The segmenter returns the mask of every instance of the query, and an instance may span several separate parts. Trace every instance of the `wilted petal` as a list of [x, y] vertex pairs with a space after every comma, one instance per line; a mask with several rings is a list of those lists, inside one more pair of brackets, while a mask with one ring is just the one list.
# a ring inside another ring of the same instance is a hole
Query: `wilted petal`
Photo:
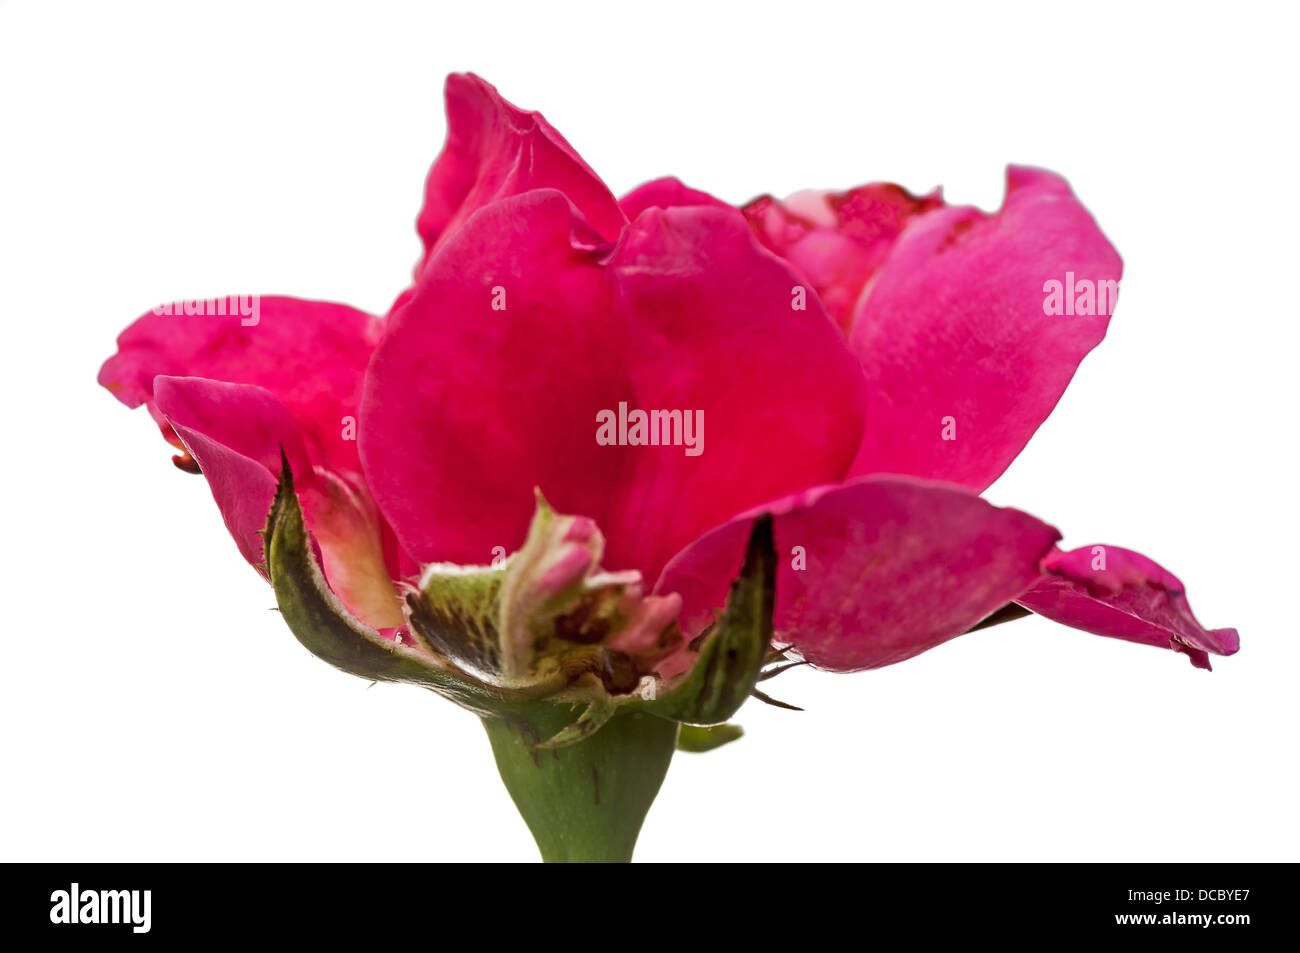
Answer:
[[[409, 303], [397, 312], [368, 372], [363, 408], [362, 453], [371, 490], [408, 551], [423, 562], [484, 563], [494, 547], [517, 548], [530, 521], [535, 486], [561, 511], [592, 516], [608, 537], [606, 564], [656, 577], [666, 559], [689, 540], [749, 505], [816, 483], [839, 480], [856, 450], [862, 420], [861, 373], [836, 329], [813, 299], [802, 312], [791, 308], [794, 277], [783, 263], [762, 251], [737, 212], [701, 207], [647, 210], [629, 227], [612, 253], [602, 255], [571, 244], [571, 206], [559, 192], [540, 190], [490, 204], [459, 229], [431, 262]], [[629, 411], [679, 411], [673, 446], [603, 445], [596, 440], [603, 415], [617, 415], [622, 402]], [[703, 432], [685, 431], [700, 420]]]
[[[176, 303], [143, 315], [118, 337], [118, 352], [103, 363], [98, 381], [130, 408], [145, 404], [168, 438], [173, 439], [154, 398], [154, 380], [159, 375], [200, 378], [261, 386], [277, 396], [296, 421], [315, 460], [340, 470], [359, 474], [356, 437], [356, 416], [364, 370], [374, 346], [374, 317], [342, 305], [280, 297], [247, 296]], [[225, 314], [211, 313], [219, 302]]]
[[608, 242], [616, 240], [626, 221], [613, 195], [590, 167], [539, 112], [521, 110], [505, 100], [493, 86], [474, 74], [451, 74], [446, 81], [447, 140], [426, 181], [424, 202], [416, 226], [426, 248], [425, 259], [417, 269], [417, 277], [431, 256], [474, 212], [495, 200], [538, 188], [553, 188], [563, 192], [590, 226]]
[[263, 532], [271, 508], [284, 459], [290, 460], [307, 524], [320, 547], [324, 572], [331, 587], [356, 614], [375, 627], [399, 626], [403, 621], [397, 594], [384, 563], [378, 515], [364, 490], [325, 468], [312, 468], [299, 425], [284, 404], [272, 393], [260, 387], [193, 378], [159, 377], [154, 385], [158, 409], [202, 469], [223, 518], [243, 556], [266, 576]]
[[[962, 489], [905, 478], [871, 477], [795, 494], [754, 509], [774, 514], [778, 564], [774, 643], [794, 646], [802, 657], [823, 668], [838, 671], [869, 669], [902, 661], [957, 636], [1024, 591], [1039, 578], [1039, 563], [1060, 536], [1052, 527], [1021, 511], [999, 508]], [[704, 629], [724, 602], [728, 584], [737, 572], [752, 519], [748, 514], [720, 526], [673, 557], [659, 581], [655, 592], [681, 594], [684, 604], [680, 623], [688, 638]]]
[[[857, 306], [850, 341], [869, 383], [866, 433], [851, 473], [901, 473], [958, 483], [980, 492], [999, 476], [1054, 407], [1084, 356], [1104, 337], [1122, 265], [1118, 255], [1062, 178], [1047, 171], [1012, 167], [1002, 210], [991, 216], [969, 207], [948, 207], [917, 218], [904, 230]], [[1048, 282], [1074, 285], [1070, 303], [1097, 313], [1050, 314]]]
[[782, 201], [763, 195], [742, 208], [763, 245], [784, 258], [813, 285], [829, 314], [847, 331], [854, 314], [854, 307], [869, 279], [884, 261], [900, 233], [912, 218], [943, 206], [938, 191], [919, 197], [896, 185], [877, 182], [840, 193], [813, 191], [799, 192]]
[[1140, 553], [1114, 546], [1095, 545], [1053, 554], [1044, 564], [1046, 577], [1015, 601], [1038, 614], [1074, 628], [1097, 634], [1175, 650], [1186, 654], [1196, 667], [1210, 669], [1208, 654], [1233, 655], [1239, 648], [1239, 635], [1234, 628], [1206, 630], [1193, 615], [1180, 579]]

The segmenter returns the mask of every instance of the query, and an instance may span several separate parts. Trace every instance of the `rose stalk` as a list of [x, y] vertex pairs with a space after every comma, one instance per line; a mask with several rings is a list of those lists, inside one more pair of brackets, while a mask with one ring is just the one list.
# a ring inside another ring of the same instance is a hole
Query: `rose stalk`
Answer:
[[728, 720], [762, 681], [798, 662], [841, 673], [894, 664], [971, 630], [1033, 612], [1096, 634], [1172, 649], [1207, 669], [1210, 655], [1236, 652], [1237, 632], [1200, 626], [1176, 577], [1139, 553], [1105, 544], [1060, 551], [1058, 530], [1027, 513], [990, 505], [978, 495], [1007, 467], [1053, 408], [1082, 358], [1103, 338], [1121, 273], [1120, 258], [1060, 176], [1012, 167], [1003, 209], [992, 215], [886, 185], [754, 201], [739, 210], [673, 179], [654, 180], [619, 201], [541, 114], [519, 111], [476, 76], [450, 76], [447, 85], [448, 142], [430, 173], [417, 226], [425, 248], [413, 282], [382, 317], [334, 304], [256, 297], [257, 320], [183, 304], [146, 314], [123, 333], [99, 380], [129, 406], [146, 405], [187, 470], [203, 474], [242, 555], [269, 580], [291, 631], [316, 656], [365, 679], [417, 683], [482, 717], [504, 781], [547, 860], [627, 860], [676, 747], [701, 751], [739, 736]]

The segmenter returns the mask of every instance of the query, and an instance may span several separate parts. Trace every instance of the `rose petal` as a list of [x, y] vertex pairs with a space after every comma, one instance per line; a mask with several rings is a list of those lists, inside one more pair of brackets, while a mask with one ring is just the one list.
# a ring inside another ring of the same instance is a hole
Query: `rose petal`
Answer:
[[943, 206], [939, 191], [918, 197], [896, 185], [876, 182], [841, 193], [810, 191], [796, 193], [782, 202], [766, 195], [749, 202], [742, 210], [764, 246], [787, 260], [815, 289], [826, 309], [842, 328], [849, 329], [856, 303], [868, 280], [884, 261], [901, 231], [913, 217]]
[[[98, 381], [130, 408], [145, 403], [169, 439], [173, 439], [153, 396], [156, 376], [197, 377], [258, 386], [275, 394], [298, 423], [313, 458], [341, 472], [360, 473], [356, 444], [356, 418], [363, 372], [374, 345], [373, 317], [342, 305], [280, 297], [218, 299], [227, 314], [212, 314], [207, 302], [191, 302], [200, 313], [185, 314], [185, 302], [165, 306], [175, 313], [146, 313], [118, 337], [118, 350], [101, 368]], [[248, 318], [229, 306], [228, 301], [256, 302], [255, 314]]]
[[731, 210], [732, 206], [702, 191], [690, 188], [674, 177], [665, 177], [642, 184], [619, 200], [620, 207], [630, 222], [648, 208], [661, 208], [705, 206]]
[[1053, 554], [1044, 564], [1047, 576], [1015, 601], [1028, 609], [1063, 624], [1095, 634], [1171, 649], [1186, 654], [1194, 666], [1210, 670], [1209, 653], [1227, 656], [1239, 650], [1238, 632], [1231, 628], [1207, 630], [1196, 620], [1186, 599], [1184, 587], [1177, 577], [1140, 553], [1118, 547], [1096, 545]]
[[445, 94], [448, 130], [446, 144], [426, 179], [424, 204], [416, 225], [426, 249], [425, 260], [416, 268], [417, 277], [435, 251], [476, 211], [494, 200], [538, 188], [553, 188], [563, 192], [594, 230], [610, 242], [616, 240], [626, 221], [612, 193], [558, 131], [538, 112], [520, 110], [504, 99], [493, 86], [474, 74], [452, 74], [446, 79]]
[[[594, 517], [609, 538], [605, 565], [656, 577], [665, 559], [700, 532], [758, 501], [841, 476], [856, 447], [861, 419], [860, 372], [835, 328], [813, 300], [804, 312], [791, 308], [792, 273], [759, 247], [737, 212], [710, 208], [649, 209], [627, 229], [616, 250], [602, 258], [570, 242], [570, 205], [558, 192], [542, 190], [496, 202], [473, 216], [433, 259], [408, 305], [396, 314], [368, 372], [362, 415], [362, 458], [376, 499], [408, 551], [422, 561], [485, 562], [494, 546], [517, 549], [531, 518], [535, 486], [560, 510]], [[631, 410], [702, 411], [705, 426], [699, 455], [687, 455], [683, 433], [677, 446], [607, 446], [596, 443], [599, 413], [617, 413], [621, 401]]]
[[728, 585], [739, 569], [752, 518], [758, 512], [772, 512], [778, 558], [774, 642], [793, 646], [802, 657], [825, 670], [854, 671], [897, 663], [955, 637], [1027, 589], [1039, 576], [1039, 563], [1060, 536], [1054, 528], [1023, 512], [996, 507], [960, 488], [898, 477], [870, 477], [837, 486], [817, 488], [775, 500], [720, 526], [676, 555], [667, 566], [654, 591], [682, 595], [684, 607], [679, 621], [688, 638], [700, 633], [725, 601]]
[[1047, 281], [1091, 282], [1095, 292], [1120, 278], [1122, 261], [1063, 179], [1049, 172], [1012, 167], [1003, 209], [994, 216], [964, 207], [945, 208], [914, 219], [899, 238], [858, 305], [851, 336], [852, 349], [861, 361], [869, 385], [867, 427], [852, 473], [891, 472], [945, 480], [981, 491], [999, 476], [1054, 407], [1085, 354], [1103, 338], [1110, 315], [1053, 315], [1044, 313]]
[[323, 569], [331, 587], [353, 612], [374, 626], [396, 626], [403, 622], [396, 591], [385, 566], [378, 515], [364, 490], [326, 469], [311, 467], [300, 427], [286, 406], [271, 392], [259, 387], [193, 378], [159, 376], [153, 384], [158, 409], [202, 469], [222, 516], [242, 555], [265, 576], [265, 558], [262, 534], [273, 502], [284, 456], [290, 462], [307, 524], [321, 550]]

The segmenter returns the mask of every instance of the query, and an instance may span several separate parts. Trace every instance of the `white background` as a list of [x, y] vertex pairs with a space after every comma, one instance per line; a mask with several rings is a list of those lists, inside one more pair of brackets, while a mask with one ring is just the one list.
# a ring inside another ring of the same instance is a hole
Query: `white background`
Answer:
[[617, 193], [666, 172], [729, 200], [885, 179], [991, 209], [1000, 203], [1005, 162], [1039, 164], [1064, 173], [1125, 258], [1124, 292], [1106, 342], [1086, 360], [1059, 408], [990, 496], [1056, 523], [1071, 546], [1103, 541], [1143, 550], [1183, 577], [1202, 622], [1240, 627], [1244, 649], [1207, 675], [1174, 654], [1099, 638], [1031, 619], [965, 638], [896, 667], [846, 677], [799, 670], [768, 684], [805, 714], [747, 705], [744, 740], [709, 755], [679, 755], [641, 836], [638, 859], [1298, 859], [1296, 732], [1300, 648], [1295, 617], [1297, 257], [1294, 8], [1233, 2], [1216, 12], [1189, 4], [840, 5], [685, 5], [393, 4], [0, 4], [0, 305], [3, 309], [3, 646], [0, 679], [0, 856], [4, 859], [534, 859], [536, 850], [500, 784], [477, 719], [419, 689], [367, 685], [309, 657], [280, 622], [270, 590], [240, 558], [202, 481], [178, 472], [145, 411], [128, 412], [95, 384], [95, 372], [128, 321], [161, 300], [236, 292], [289, 293], [384, 311], [419, 253], [413, 225], [425, 173], [444, 137], [441, 80], [449, 70], [477, 70], [519, 106], [542, 109]]

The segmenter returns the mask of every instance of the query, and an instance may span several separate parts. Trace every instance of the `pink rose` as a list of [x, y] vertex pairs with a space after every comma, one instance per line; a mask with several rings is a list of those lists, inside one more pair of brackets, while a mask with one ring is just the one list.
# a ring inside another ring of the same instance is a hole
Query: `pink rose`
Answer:
[[[847, 672], [899, 662], [990, 621], [1030, 611], [1093, 633], [1180, 651], [1199, 667], [1238, 650], [1237, 632], [1200, 626], [1176, 577], [1142, 555], [1110, 545], [1058, 551], [1058, 530], [1029, 514], [988, 504], [978, 495], [1010, 464], [1057, 402], [1082, 358], [1104, 337], [1122, 270], [1120, 257], [1059, 175], [1012, 166], [1002, 209], [991, 215], [888, 185], [756, 200], [739, 210], [671, 178], [653, 181], [619, 200], [540, 113], [519, 111], [476, 75], [452, 75], [446, 83], [448, 139], [428, 178], [417, 228], [426, 248], [411, 285], [382, 318], [339, 305], [278, 297], [252, 299], [258, 310], [179, 305], [146, 313], [121, 335], [98, 380], [128, 406], [146, 405], [186, 469], [200, 469], [244, 558], [274, 577], [263, 535], [280, 484], [294, 489], [326, 586], [320, 595], [344, 620], [332, 649], [304, 640], [328, 659], [363, 675], [429, 683], [475, 708], [481, 698], [543, 697], [586, 702], [584, 727], [556, 743], [582, 740], [624, 703], [647, 703], [684, 685], [743, 565], [756, 516], [772, 516], [755, 538], [776, 562], [772, 645], [828, 671]], [[294, 514], [278, 507], [269, 530], [293, 539]], [[343, 643], [354, 637], [366, 643], [360, 662]]]

